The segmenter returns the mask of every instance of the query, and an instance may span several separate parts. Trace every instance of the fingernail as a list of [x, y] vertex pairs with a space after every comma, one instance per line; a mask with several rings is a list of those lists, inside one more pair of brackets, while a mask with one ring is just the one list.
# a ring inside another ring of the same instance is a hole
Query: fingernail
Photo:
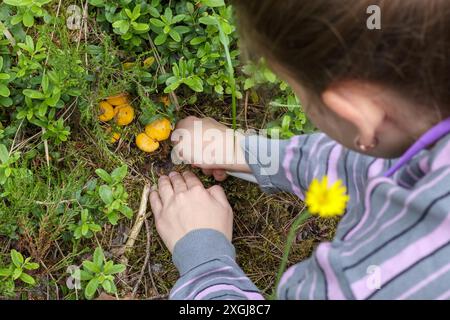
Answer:
[[179, 174], [177, 173], [179, 172], [170, 172], [169, 174], [169, 178], [170, 176], [171, 178]]

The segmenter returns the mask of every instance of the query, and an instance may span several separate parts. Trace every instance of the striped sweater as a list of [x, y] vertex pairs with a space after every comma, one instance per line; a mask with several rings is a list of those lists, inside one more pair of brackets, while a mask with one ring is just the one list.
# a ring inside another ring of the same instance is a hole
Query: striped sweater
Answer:
[[[243, 145], [247, 159], [263, 190], [268, 192], [287, 191], [302, 197], [313, 179], [327, 175], [332, 182], [340, 178], [346, 185], [350, 198], [346, 213], [339, 224], [335, 238], [332, 242], [321, 243], [310, 258], [289, 268], [282, 278], [277, 291], [279, 299], [450, 299], [450, 134], [443, 138], [430, 149], [423, 150], [391, 178], [385, 178], [384, 173], [397, 161], [372, 158], [346, 149], [323, 134], [314, 134], [295, 137], [277, 144], [281, 159], [278, 174], [268, 175], [265, 171], [265, 165], [260, 161], [254, 161], [262, 148], [271, 149], [270, 140], [257, 136], [247, 137]], [[171, 292], [171, 299], [264, 299], [259, 291], [236, 263], [234, 247], [222, 234], [216, 231], [204, 229], [191, 232], [176, 244], [173, 259], [181, 276]]]

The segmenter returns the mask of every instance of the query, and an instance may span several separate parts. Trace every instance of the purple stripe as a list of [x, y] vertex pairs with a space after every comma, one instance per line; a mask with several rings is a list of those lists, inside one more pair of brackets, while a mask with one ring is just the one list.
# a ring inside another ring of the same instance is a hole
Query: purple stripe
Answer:
[[298, 286], [296, 290], [295, 297], [296, 300], [300, 300], [300, 294], [303, 287], [306, 281], [306, 279], [304, 279]]
[[[425, 257], [431, 254], [450, 241], [450, 212], [441, 224], [431, 232], [417, 241], [409, 245], [395, 256], [381, 264], [380, 269], [382, 276], [382, 283], [386, 283]], [[361, 279], [352, 284], [351, 287], [357, 299], [364, 299], [370, 296], [376, 290], [367, 285], [367, 281], [371, 275], [366, 275]]]
[[440, 152], [437, 157], [433, 160], [433, 162], [431, 166], [432, 171], [436, 171], [445, 166], [448, 166], [450, 163], [450, 142], [446, 144], [446, 145]]
[[313, 274], [313, 277], [310, 290], [309, 294], [309, 298], [310, 300], [314, 300], [314, 294], [316, 289], [317, 275], [315, 271]]
[[319, 264], [324, 273], [327, 284], [327, 295], [329, 299], [334, 300], [344, 300], [345, 297], [341, 289], [335, 273], [330, 263], [329, 259], [329, 255], [331, 247], [331, 243], [323, 243], [318, 246], [316, 256]]
[[339, 159], [342, 153], [343, 149], [342, 145], [336, 144], [333, 148], [330, 154], [328, 162], [328, 171], [327, 176], [328, 174], [329, 183], [332, 184], [339, 180], [338, 173], [338, 167]]
[[[428, 131], [414, 143], [396, 163], [393, 167], [388, 170], [385, 174], [386, 177], [390, 177], [402, 167], [406, 164], [421, 151], [425, 149], [429, 146], [433, 144], [442, 138], [446, 135], [450, 133], [450, 118], [447, 118], [434, 127]], [[444, 163], [447, 164], [448, 162]]]
[[285, 286], [288, 281], [288, 279], [292, 277], [295, 272], [296, 266], [295, 264], [294, 266], [290, 267], [283, 275], [280, 280], [280, 282], [277, 289], [278, 295], [280, 295], [281, 288]]
[[424, 157], [419, 163], [419, 167], [424, 174], [428, 173], [430, 170], [429, 163], [429, 159], [428, 157]]
[[450, 290], [448, 290], [448, 291], [436, 298], [438, 299], [435, 300], [449, 300], [450, 298]]
[[352, 237], [361, 229], [368, 219], [370, 215], [370, 208], [371, 210], [370, 203], [371, 199], [372, 191], [381, 184], [384, 183], [392, 183], [391, 179], [390, 179], [383, 177], [378, 177], [380, 178], [373, 179], [368, 185], [365, 197], [365, 210], [361, 220], [360, 221], [350, 232], [348, 232], [344, 239], [344, 240], [348, 240]]
[[358, 153], [355, 157], [353, 165], [353, 179], [354, 185], [356, 192], [357, 196], [356, 199], [356, 203], [359, 203], [360, 199], [360, 194], [358, 185], [357, 180], [358, 175], [356, 173], [357, 163], [359, 159], [360, 158], [361, 158], [360, 154]]
[[210, 271], [206, 273], [200, 275], [186, 282], [175, 290], [170, 294], [171, 297], [175, 295], [178, 292], [190, 284], [202, 278], [215, 273], [224, 271], [228, 270], [233, 269], [232, 267], [228, 266], [226, 267], [224, 267]]
[[[325, 134], [319, 134], [320, 138], [317, 138], [309, 152], [310, 157], [311, 156], [314, 155], [317, 148], [322, 141], [326, 136]], [[312, 180], [312, 176], [311, 178], [309, 177], [310, 173], [310, 171], [312, 168], [311, 164], [306, 167], [305, 176], [308, 182]]]
[[368, 172], [368, 178], [370, 179], [375, 177], [381, 174], [383, 170], [385, 161], [384, 159], [378, 159], [375, 161], [370, 166]]
[[416, 181], [420, 179], [412, 170], [412, 168], [408, 166], [407, 168], [406, 166], [406, 170], [409, 175]]
[[[320, 161], [320, 157], [321, 157], [324, 150], [328, 147], [334, 144], [336, 144], [337, 143], [333, 141], [329, 141], [331, 142], [326, 143], [320, 147], [317, 153], [317, 157], [315, 157], [316, 161], [316, 162]], [[316, 168], [314, 171], [313, 177], [317, 177], [319, 173], [319, 169], [322, 167], [316, 163], [315, 163], [313, 164]], [[312, 160], [311, 158], [310, 161]]]
[[231, 291], [242, 295], [246, 297], [247, 299], [252, 300], [264, 300], [263, 296], [261, 294], [254, 292], [250, 292], [244, 291], [240, 289], [235, 286], [226, 284], [217, 284], [202, 291], [196, 296], [194, 300], [201, 300], [208, 295], [211, 294], [221, 291]]
[[[249, 281], [248, 277], [244, 276], [240, 276], [242, 277], [218, 277], [214, 278], [202, 283], [201, 284], [202, 287], [207, 287], [206, 283], [207, 284], [212, 282], [216, 282], [223, 283], [224, 280], [230, 280], [237, 281], [244, 280]], [[197, 289], [193, 289], [191, 294], [188, 295], [185, 299], [185, 300], [189, 300], [196, 296], [198, 292], [201, 292], [201, 290], [197, 292], [198, 289], [196, 288]]]
[[408, 210], [410, 205], [416, 198], [421, 196], [425, 190], [433, 188], [437, 184], [442, 180], [445, 179], [450, 172], [450, 168], [441, 175], [434, 180], [424, 185], [413, 192], [410, 195], [406, 200], [402, 210], [397, 214], [395, 214], [393, 218], [385, 223], [371, 236], [360, 242], [350, 251], [345, 252], [341, 255], [346, 256], [350, 256], [357, 252], [361, 248], [362, 248], [375, 239], [385, 230], [389, 227], [403, 218], [408, 214]]
[[407, 299], [421, 289], [425, 287], [438, 278], [442, 275], [450, 271], [450, 264], [448, 264], [440, 269], [434, 273], [430, 274], [428, 277], [421, 281], [406, 292], [400, 296], [395, 300], [402, 300]]
[[290, 167], [293, 160], [294, 159], [295, 151], [298, 147], [299, 146], [300, 136], [295, 136], [297, 137], [292, 138], [289, 144], [286, 149], [286, 152], [285, 157], [283, 163], [283, 170], [284, 168], [286, 178], [289, 182], [293, 191], [293, 193], [297, 195], [300, 199], [304, 199], [303, 193], [301, 191], [299, 187], [295, 184]]
[[378, 212], [376, 217], [370, 225], [362, 230], [358, 237], [355, 237], [355, 240], [364, 238], [368, 234], [377, 226], [378, 222], [382, 219], [385, 212], [391, 203], [392, 199], [391, 198], [395, 191], [401, 190], [402, 189], [395, 188], [391, 188], [388, 193], [386, 197], [386, 199], [383, 206], [379, 212]]

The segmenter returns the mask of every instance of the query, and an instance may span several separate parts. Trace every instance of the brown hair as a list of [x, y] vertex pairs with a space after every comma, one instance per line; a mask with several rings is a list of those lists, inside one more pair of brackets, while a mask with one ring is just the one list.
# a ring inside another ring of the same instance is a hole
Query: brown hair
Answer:
[[[252, 52], [272, 59], [290, 72], [297, 80], [317, 97], [327, 88], [338, 80], [361, 80], [377, 83], [394, 89], [418, 103], [438, 107], [441, 112], [450, 114], [450, 1], [446, 0], [270, 0], [236, 0], [234, 2], [244, 42]], [[367, 8], [371, 5], [378, 5], [381, 9], [381, 30], [370, 30], [367, 26]]]

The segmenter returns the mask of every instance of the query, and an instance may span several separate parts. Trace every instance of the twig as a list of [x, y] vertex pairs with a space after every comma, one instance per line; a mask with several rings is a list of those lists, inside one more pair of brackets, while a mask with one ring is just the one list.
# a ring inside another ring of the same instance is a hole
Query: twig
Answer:
[[147, 209], [147, 205], [149, 196], [151, 189], [150, 184], [146, 183], [143, 189], [139, 210], [134, 225], [131, 230], [127, 241], [125, 245], [116, 252], [122, 256], [121, 263], [126, 265], [128, 261], [126, 257], [126, 253], [134, 246], [135, 241], [137, 238], [144, 222]]
[[134, 298], [136, 294], [145, 272], [146, 267], [149, 262], [150, 254], [150, 246], [151, 236], [149, 230], [148, 220], [144, 217], [144, 221], [146, 229], [146, 234], [147, 238], [146, 245], [146, 255], [138, 278], [132, 291], [132, 298]]
[[10, 32], [2, 22], [0, 22], [0, 25], [3, 29], [3, 33], [5, 36], [10, 42], [12, 46], [15, 46], [16, 44], [16, 42], [13, 36]]
[[[48, 167], [50, 167], [50, 161], [49, 150], [48, 143], [47, 139], [44, 139], [43, 142], [44, 142], [44, 146], [46, 161]], [[42, 135], [45, 135], [46, 129], [44, 128], [42, 128]]]

